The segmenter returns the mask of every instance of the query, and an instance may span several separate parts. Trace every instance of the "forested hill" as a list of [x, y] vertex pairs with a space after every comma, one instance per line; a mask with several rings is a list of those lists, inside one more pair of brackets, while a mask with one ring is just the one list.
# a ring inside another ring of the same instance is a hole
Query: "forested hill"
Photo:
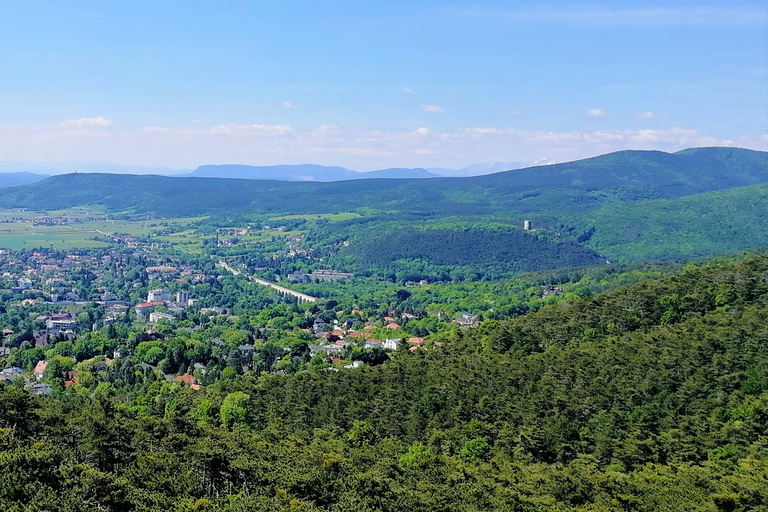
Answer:
[[646, 281], [592, 296], [575, 297], [510, 320], [486, 322], [478, 329], [453, 331], [434, 338], [441, 346], [399, 351], [384, 365], [337, 371], [307, 371], [284, 375], [232, 374], [198, 390], [135, 369], [133, 357], [117, 359], [98, 375], [102, 383], [90, 389], [81, 383], [50, 397], [35, 397], [20, 387], [0, 384], [0, 501], [9, 511], [253, 511], [500, 511], [611, 512], [768, 511], [768, 256], [758, 256], [737, 263], [699, 268], [691, 265], [672, 277]]
[[103, 204], [113, 211], [130, 211], [168, 215], [183, 215], [227, 211], [246, 211], [307, 213], [348, 210], [368, 206], [412, 212], [432, 213], [481, 214], [504, 211], [532, 212], [566, 208], [582, 209], [608, 202], [677, 197], [710, 191], [768, 182], [768, 153], [734, 148], [700, 148], [672, 154], [653, 151], [624, 151], [569, 163], [538, 167], [468, 178], [361, 180], [330, 183], [306, 183], [206, 178], [181, 178], [100, 174], [74, 174], [55, 176], [37, 183], [0, 190], [0, 207], [15, 207], [56, 209], [85, 204]]

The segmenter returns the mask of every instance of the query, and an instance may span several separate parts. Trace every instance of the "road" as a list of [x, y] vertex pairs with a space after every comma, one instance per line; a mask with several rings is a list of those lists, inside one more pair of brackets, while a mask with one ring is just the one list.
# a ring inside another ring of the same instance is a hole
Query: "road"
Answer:
[[[309, 295], [305, 294], [283, 287], [271, 282], [254, 277], [250, 277], [250, 280], [258, 284], [274, 289], [282, 295], [287, 295], [296, 297], [299, 303], [310, 302], [317, 302], [318, 299]], [[242, 275], [242, 273], [228, 265], [227, 263], [222, 260], [217, 264], [234, 275]]]

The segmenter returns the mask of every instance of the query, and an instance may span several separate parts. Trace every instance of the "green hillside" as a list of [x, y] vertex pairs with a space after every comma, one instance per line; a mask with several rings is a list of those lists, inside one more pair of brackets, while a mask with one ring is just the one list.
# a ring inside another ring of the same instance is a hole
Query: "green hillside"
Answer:
[[98, 174], [75, 174], [56, 176], [34, 184], [0, 190], [0, 206], [59, 209], [83, 204], [102, 203], [111, 210], [176, 216], [227, 211], [306, 213], [346, 211], [365, 207], [433, 215], [453, 214], [458, 215], [584, 209], [608, 202], [677, 197], [715, 190], [768, 182], [768, 153], [729, 148], [702, 148], [674, 154], [652, 151], [625, 151], [574, 162], [519, 170], [469, 178], [362, 180], [331, 183], [295, 183], [268, 181]]
[[[589, 237], [587, 245], [612, 260], [627, 261], [650, 260], [667, 260], [711, 256], [751, 248], [768, 246], [768, 185], [752, 186], [690, 196], [681, 198], [606, 205], [567, 219], [571, 221], [578, 219], [577, 232], [587, 232]], [[587, 231], [594, 227], [594, 232]]]
[[377, 229], [336, 228], [336, 232], [345, 235], [349, 241], [330, 262], [336, 266], [346, 266], [358, 273], [392, 274], [399, 281], [441, 280], [492, 279], [515, 274], [555, 268], [602, 264], [606, 260], [591, 249], [570, 241], [561, 241], [508, 226], [456, 223], [421, 226], [416, 223], [380, 223]]
[[303, 371], [288, 375], [232, 374], [198, 390], [133, 371], [132, 359], [121, 359], [98, 375], [106, 381], [93, 390], [67, 391], [48, 397], [34, 397], [18, 387], [0, 384], [0, 500], [9, 510], [240, 511], [260, 510], [351, 511], [515, 511], [602, 512], [763, 511], [768, 509], [768, 349], [768, 258], [764, 255], [725, 265], [686, 269], [674, 275], [543, 307], [540, 311], [504, 321], [488, 321], [478, 329], [453, 331], [435, 338], [442, 346], [394, 353], [387, 364], [342, 371]]

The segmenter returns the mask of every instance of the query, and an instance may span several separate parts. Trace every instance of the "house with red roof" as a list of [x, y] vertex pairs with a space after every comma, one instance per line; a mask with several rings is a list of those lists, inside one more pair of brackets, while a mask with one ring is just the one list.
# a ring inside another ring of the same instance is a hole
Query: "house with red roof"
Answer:
[[164, 301], [153, 301], [149, 302], [141, 303], [135, 306], [135, 310], [138, 317], [142, 319], [146, 319], [147, 315], [155, 309], [156, 307], [164, 305]]
[[43, 360], [44, 361], [39, 361], [36, 365], [33, 372], [35, 376], [40, 381], [43, 377], [45, 372], [48, 365], [48, 362]]
[[174, 378], [174, 382], [180, 382], [189, 385], [198, 384], [199, 380], [194, 376], [190, 374], [183, 374], [185, 375], [181, 375]]

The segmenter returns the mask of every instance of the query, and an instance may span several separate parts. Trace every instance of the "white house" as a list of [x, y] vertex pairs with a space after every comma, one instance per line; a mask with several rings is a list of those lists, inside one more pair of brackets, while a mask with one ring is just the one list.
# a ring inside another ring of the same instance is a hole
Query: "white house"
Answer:
[[385, 350], [389, 350], [393, 351], [397, 350], [402, 343], [402, 338], [389, 338], [384, 341], [382, 345]]

